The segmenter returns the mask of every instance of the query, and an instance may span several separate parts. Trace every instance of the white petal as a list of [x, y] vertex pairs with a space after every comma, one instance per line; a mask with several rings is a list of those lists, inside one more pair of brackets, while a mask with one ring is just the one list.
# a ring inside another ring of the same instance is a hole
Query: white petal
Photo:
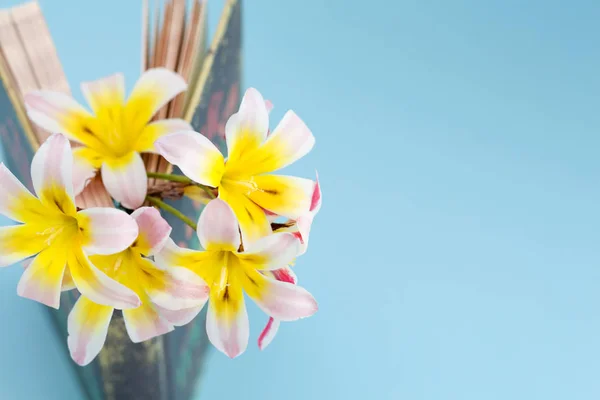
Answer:
[[24, 95], [24, 100], [29, 118], [35, 123], [44, 129], [51, 133], [63, 133], [68, 135], [70, 139], [76, 140], [79, 135], [78, 131], [69, 131], [70, 128], [75, 129], [76, 125], [72, 122], [90, 118], [91, 114], [80, 105], [71, 97], [63, 93], [42, 90], [29, 92]]
[[135, 149], [139, 152], [145, 152], [158, 153], [158, 151], [154, 145], [157, 139], [173, 133], [187, 131], [193, 131], [193, 127], [186, 120], [175, 118], [169, 119], [159, 120], [151, 123], [146, 126], [138, 139]]
[[66, 265], [66, 257], [64, 253], [47, 249], [38, 254], [35, 258], [25, 270], [20, 280], [17, 288], [17, 292], [19, 296], [34, 300], [53, 308], [58, 309], [60, 304], [60, 296], [63, 278]]
[[79, 148], [73, 149], [73, 190], [75, 196], [79, 195], [87, 185], [95, 176], [97, 172], [97, 168], [92, 165], [88, 159], [81, 155], [88, 149], [81, 147]]
[[68, 265], [74, 282], [77, 288], [80, 292], [91, 300], [96, 303], [121, 309], [136, 308], [142, 303], [137, 294], [130, 289], [118, 282], [110, 278], [91, 263], [86, 255], [81, 251], [76, 251], [69, 255]]
[[227, 317], [217, 315], [213, 301], [209, 302], [206, 325], [208, 337], [212, 344], [219, 350], [231, 358], [234, 358], [240, 355], [246, 350], [249, 337], [249, 322], [243, 296], [236, 312], [229, 312]]
[[83, 82], [81, 84], [81, 89], [84, 96], [94, 112], [102, 111], [102, 109], [111, 108], [124, 105], [125, 89], [124, 75], [121, 73], [117, 73], [106, 77], [104, 77], [95, 81]]
[[28, 225], [14, 225], [12, 226], [0, 227], [0, 268], [11, 265], [39, 253], [48, 247], [48, 235], [40, 234], [34, 227], [33, 229]]
[[251, 150], [254, 150], [266, 139], [269, 126], [269, 120], [268, 109], [262, 96], [255, 88], [249, 88], [245, 93], [242, 99], [238, 113], [231, 116], [226, 124], [226, 140], [229, 153], [229, 158], [235, 162], [239, 160], [243, 154]]
[[101, 169], [103, 182], [110, 195], [124, 207], [130, 209], [135, 210], [143, 204], [147, 191], [147, 176], [145, 166], [140, 154], [136, 152], [133, 152], [117, 164], [104, 162]]
[[197, 231], [200, 243], [203, 248], [207, 250], [212, 249], [224, 249], [232, 251], [237, 251], [240, 246], [241, 242], [238, 221], [232, 209], [227, 203], [220, 199], [215, 199], [208, 203], [201, 214], [198, 222]]
[[183, 326], [187, 324], [193, 320], [198, 314], [202, 309], [204, 305], [178, 310], [171, 310], [163, 308], [155, 304], [155, 307], [161, 316], [175, 326]]
[[266, 108], [268, 113], [270, 113], [274, 107], [273, 103], [269, 100], [265, 100], [265, 106]]
[[[290, 110], [286, 113], [281, 121], [269, 136], [261, 150], [261, 154], [263, 154], [273, 162], [264, 172], [275, 171], [291, 164], [303, 157], [311, 151], [315, 143], [315, 138], [307, 126], [294, 112]], [[270, 155], [275, 155], [275, 157], [267, 157]]]
[[181, 76], [166, 68], [154, 68], [145, 71], [137, 82], [127, 102], [127, 106], [137, 108], [139, 104], [148, 107], [148, 111], [144, 110], [144, 114], [148, 114], [148, 117], [144, 116], [146, 122], [161, 108], [178, 94], [186, 90], [187, 86], [186, 82]]
[[126, 249], [135, 241], [138, 236], [138, 226], [135, 220], [129, 215], [123, 211], [112, 208], [103, 207], [85, 209], [77, 213], [77, 217], [80, 230], [84, 238], [82, 245], [89, 254], [93, 254], [108, 255], [117, 253]]
[[300, 242], [298, 238], [291, 233], [287, 232], [278, 232], [258, 240], [250, 245], [248, 249], [243, 253], [237, 255], [242, 260], [253, 263], [257, 269], [264, 270], [269, 270], [278, 269], [286, 266], [292, 262], [298, 254], [300, 247]]
[[[195, 307], [202, 307], [208, 299], [209, 293], [209, 289], [205, 282], [198, 275], [186, 268], [182, 267], [171, 267], [162, 271], [163, 274], [150, 272], [152, 277], [146, 291], [152, 302], [164, 309], [173, 310], [178, 310]], [[152, 271], [152, 268], [145, 267], [147, 272]]]
[[46, 200], [51, 201], [56, 197], [61, 196], [64, 192], [72, 202], [74, 198], [73, 189], [73, 176], [72, 172], [73, 158], [70, 145], [68, 140], [63, 134], [54, 134], [47, 139], [40, 147], [32, 159], [31, 170], [32, 181], [36, 194], [43, 200], [48, 197]]
[[114, 309], [111, 307], [100, 305], [93, 302], [84, 296], [80, 296], [68, 317], [68, 322], [67, 327], [69, 335], [67, 339], [68, 347], [72, 358], [79, 366], [84, 366], [90, 363], [98, 354], [102, 348], [105, 342], [110, 322]]
[[291, 283], [278, 281], [251, 270], [245, 270], [243, 287], [245, 291], [266, 314], [282, 321], [291, 321], [310, 316], [314, 314], [318, 309], [317, 303], [313, 296], [303, 288]]
[[[15, 221], [21, 222], [25, 222], [25, 220], [35, 218], [43, 207], [37, 198], [34, 197], [29, 191], [8, 169], [3, 163], [0, 163], [0, 186], [2, 189], [2, 194], [0, 197], [0, 214], [1, 214]], [[27, 211], [27, 208], [32, 208], [31, 210]]]
[[166, 243], [172, 230], [167, 221], [163, 218], [158, 210], [152, 207], [142, 207], [130, 215], [136, 222], [138, 226], [139, 232], [135, 245], [136, 249], [146, 256], [150, 256], [161, 250]]
[[164, 136], [155, 142], [155, 146], [159, 153], [168, 161], [172, 164], [178, 166], [185, 175], [196, 182], [206, 185], [215, 187], [219, 185], [224, 169], [224, 160], [223, 156], [213, 143], [207, 138], [198, 132], [179, 132]]
[[174, 327], [166, 320], [160, 316], [158, 312], [153, 308], [151, 304], [144, 304], [135, 309], [123, 310], [123, 316], [126, 328], [130, 338], [135, 343], [139, 343], [160, 335], [173, 331]]

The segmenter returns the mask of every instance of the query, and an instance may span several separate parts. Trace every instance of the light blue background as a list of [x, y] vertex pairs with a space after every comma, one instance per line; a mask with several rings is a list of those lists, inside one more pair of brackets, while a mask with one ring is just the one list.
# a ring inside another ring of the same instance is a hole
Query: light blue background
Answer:
[[[319, 170], [324, 194], [324, 206], [315, 223], [310, 250], [296, 265], [299, 281], [319, 299], [320, 311], [312, 318], [284, 325], [271, 347], [261, 353], [253, 345], [266, 318], [251, 306], [252, 343], [246, 354], [233, 361], [214, 351], [201, 384], [201, 399], [406, 399], [415, 400], [598, 399], [600, 395], [600, 236], [600, 160], [600, 4], [596, 1], [341, 1], [311, 1], [279, 2], [244, 1], [245, 86], [254, 86], [275, 103], [274, 120], [291, 107], [308, 123], [318, 140], [313, 152], [286, 172], [309, 177]], [[130, 88], [139, 74], [140, 2], [119, 0], [89, 1], [40, 1], [66, 72], [79, 100], [78, 82], [124, 71]], [[4, 322], [0, 334], [0, 389], [9, 399], [78, 399], [75, 385], [67, 379], [70, 362], [60, 358], [59, 348], [43, 309], [14, 295], [19, 266], [2, 271], [0, 307]], [[210, 1], [211, 32], [215, 28], [223, 1]], [[2, 0], [2, 6], [15, 5], [18, 1]]]

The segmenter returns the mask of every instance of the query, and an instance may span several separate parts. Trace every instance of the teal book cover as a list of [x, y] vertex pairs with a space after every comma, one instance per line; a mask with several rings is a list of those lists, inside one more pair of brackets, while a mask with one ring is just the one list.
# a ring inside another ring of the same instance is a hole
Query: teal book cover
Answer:
[[[114, 312], [104, 348], [93, 362], [83, 368], [73, 364], [74, 373], [78, 375], [85, 394], [91, 400], [141, 399], [148, 400], [190, 400], [198, 388], [198, 380], [205, 365], [208, 343], [205, 326], [205, 311], [190, 323], [168, 334], [140, 343], [132, 343], [127, 334], [121, 312]], [[227, 119], [239, 106], [242, 65], [241, 48], [241, 2], [237, 0], [226, 1], [220, 22], [209, 50], [202, 61], [197, 89], [187, 116], [194, 129], [204, 134], [225, 153], [224, 128]], [[34, 153], [38, 146], [37, 140], [25, 113], [20, 92], [14, 85], [8, 62], [1, 62], [0, 67], [2, 82], [0, 89], [0, 138], [4, 147], [6, 164], [28, 188], [32, 189], [29, 167]], [[70, 357], [66, 345], [68, 314], [78, 298], [76, 290], [62, 294], [60, 310], [48, 310], [57, 328], [57, 339], [64, 342], [65, 357]], [[179, 244], [192, 248], [200, 248], [195, 233], [178, 219], [164, 215], [173, 228], [172, 238]], [[203, 207], [187, 198], [182, 198], [171, 203], [192, 219], [197, 219]]]

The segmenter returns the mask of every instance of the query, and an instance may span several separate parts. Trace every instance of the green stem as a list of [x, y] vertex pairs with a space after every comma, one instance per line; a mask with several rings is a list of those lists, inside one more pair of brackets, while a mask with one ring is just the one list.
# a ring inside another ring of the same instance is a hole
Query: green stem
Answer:
[[211, 199], [215, 199], [216, 197], [213, 191], [212, 192], [212, 188], [199, 184], [196, 183], [194, 184], [204, 190]]
[[188, 178], [184, 176], [171, 174], [158, 173], [154, 172], [147, 172], [147, 176], [150, 178], [153, 178], [192, 185], [199, 187], [205, 191], [211, 199], [216, 198], [212, 188], [208, 186], [197, 183]]
[[178, 210], [158, 198], [150, 196], [145, 197], [149, 202], [163, 210], [167, 211], [185, 223], [193, 229], [196, 230], [196, 225], [193, 221]]
[[180, 175], [169, 174], [152, 172], [147, 172], [147, 176], [150, 178], [154, 178], [175, 182], [191, 184], [195, 183], [190, 179], [184, 176]]

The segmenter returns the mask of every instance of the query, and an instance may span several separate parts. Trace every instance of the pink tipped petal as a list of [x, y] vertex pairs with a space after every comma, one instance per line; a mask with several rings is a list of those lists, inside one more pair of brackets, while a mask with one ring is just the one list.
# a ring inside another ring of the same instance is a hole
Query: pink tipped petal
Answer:
[[274, 278], [279, 281], [284, 282], [295, 284], [298, 282], [297, 277], [290, 267], [288, 266], [275, 270], [268, 271], [273, 277]]
[[[23, 222], [27, 219], [35, 218], [39, 213], [35, 211], [42, 208], [41, 204], [38, 199], [33, 196], [29, 191], [10, 171], [3, 163], [0, 163], [0, 186], [2, 189], [2, 194], [0, 197], [0, 214], [1, 214], [15, 221]], [[31, 208], [28, 213], [25, 210], [26, 208]]]
[[93, 302], [84, 296], [80, 296], [68, 317], [68, 322], [67, 326], [68, 332], [67, 344], [72, 358], [78, 365], [84, 366], [90, 363], [99, 353], [105, 342], [110, 322], [114, 309], [111, 307], [100, 305]]
[[208, 337], [212, 344], [219, 350], [231, 358], [234, 358], [240, 355], [246, 350], [249, 337], [249, 323], [246, 309], [241, 292], [240, 295], [241, 300], [237, 301], [235, 305], [226, 302], [218, 306], [221, 313], [218, 312], [211, 297], [208, 308], [206, 325]]
[[296, 223], [298, 231], [297, 233], [301, 243], [299, 250], [298, 256], [305, 254], [308, 248], [309, 237], [311, 228], [314, 218], [313, 214], [309, 214], [301, 216], [297, 219]]
[[272, 270], [281, 268], [286, 266], [292, 262], [298, 254], [300, 246], [300, 242], [292, 233], [286, 232], [277, 232], [263, 238], [251, 244], [245, 252], [238, 255], [240, 259], [253, 264], [256, 269], [263, 270]]
[[139, 306], [141, 302], [137, 294], [125, 286], [110, 278], [91, 263], [86, 255], [81, 251], [76, 251], [69, 255], [68, 264], [74, 282], [78, 290], [84, 295], [94, 302], [100, 304], [110, 306], [121, 309], [135, 308]]
[[196, 182], [206, 185], [215, 187], [219, 185], [224, 169], [224, 160], [223, 156], [216, 147], [209, 139], [202, 135], [192, 131], [186, 132], [178, 132], [163, 137], [156, 141], [155, 146], [159, 153], [168, 161], [172, 164], [178, 166], [185, 175]]
[[265, 158], [269, 158], [272, 164], [269, 164], [269, 169], [262, 172], [275, 171], [291, 164], [303, 157], [311, 151], [315, 143], [315, 139], [308, 127], [294, 112], [290, 110], [286, 113], [281, 121], [269, 136], [261, 149], [261, 153]]
[[169, 322], [175, 326], [183, 326], [187, 324], [193, 320], [203, 308], [203, 305], [179, 310], [171, 310], [163, 308], [155, 304], [155, 307], [161, 316]]
[[136, 222], [139, 229], [139, 233], [135, 245], [136, 249], [146, 256], [150, 256], [161, 250], [169, 238], [172, 229], [166, 220], [163, 218], [158, 210], [152, 207], [142, 207], [130, 215]]
[[72, 174], [73, 158], [69, 141], [63, 134], [54, 134], [47, 139], [40, 147], [32, 159], [31, 168], [31, 172], [32, 180], [35, 191], [40, 199], [47, 204], [57, 207], [63, 212], [74, 211], [73, 172]]
[[187, 131], [193, 131], [193, 127], [186, 121], [182, 119], [177, 119], [166, 119], [153, 122], [147, 125], [139, 136], [135, 149], [139, 152], [145, 152], [158, 153], [158, 151], [154, 144], [160, 138], [173, 133]]
[[241, 242], [238, 221], [232, 209], [227, 203], [220, 199], [214, 199], [206, 205], [199, 219], [197, 229], [199, 240], [202, 247], [207, 250], [212, 249], [224, 249], [232, 251], [237, 251], [240, 246]]
[[261, 333], [258, 340], [258, 345], [260, 350], [265, 350], [268, 345], [272, 342], [278, 331], [280, 326], [280, 321], [270, 317], [267, 324]]
[[124, 310], [123, 315], [126, 328], [130, 338], [135, 344], [169, 332], [173, 331], [174, 327], [166, 320], [160, 316], [156, 310], [149, 304], [144, 304], [135, 309]]
[[298, 255], [302, 255], [307, 251], [310, 233], [313, 221], [316, 215], [320, 210], [322, 202], [322, 197], [317, 174], [317, 179], [315, 183], [310, 207], [308, 212], [298, 217], [296, 221], [297, 234], [301, 242], [301, 246]]
[[[259, 337], [258, 341], [258, 345], [260, 350], [264, 350], [272, 341], [276, 335], [279, 329], [280, 325], [280, 321], [271, 317]], [[279, 281], [293, 284], [297, 284], [297, 278], [296, 276], [290, 267], [285, 267], [280, 269], [264, 272], [264, 274], [268, 276], [270, 275]]]
[[64, 272], [66, 267], [66, 258], [64, 252], [54, 251], [49, 249], [39, 253], [25, 270], [20, 280], [17, 288], [17, 292], [19, 296], [34, 300], [53, 308], [58, 309], [60, 304], [60, 296]]
[[310, 207], [315, 186], [312, 180], [293, 176], [271, 175], [259, 175], [251, 178], [250, 183], [256, 188], [248, 193], [248, 197], [255, 203], [261, 207], [279, 215], [292, 219], [296, 219], [301, 215], [307, 213]]
[[268, 113], [270, 113], [274, 107], [273, 103], [269, 100], [265, 100], [265, 106], [266, 108]]
[[92, 164], [88, 158], [84, 157], [84, 153], [89, 153], [87, 148], [81, 147], [73, 149], [73, 190], [75, 196], [79, 195], [87, 185], [95, 176], [97, 172], [97, 168]]
[[291, 321], [311, 316], [318, 310], [317, 302], [312, 295], [303, 288], [293, 284], [276, 280], [252, 270], [247, 270], [244, 279], [243, 286], [246, 292], [266, 314], [282, 321]]
[[170, 267], [161, 274], [157, 273], [152, 273], [153, 277], [152, 281], [146, 288], [146, 292], [154, 303], [164, 309], [173, 310], [177, 310], [195, 307], [202, 307], [208, 299], [209, 289], [205, 282], [198, 275], [186, 268], [182, 267]]
[[117, 253], [126, 249], [135, 241], [138, 236], [138, 226], [135, 220], [129, 215], [123, 211], [112, 208], [104, 207], [91, 208], [80, 211], [77, 215], [80, 231], [84, 238], [83, 245], [85, 250], [90, 254], [108, 255]]
[[135, 123], [144, 124], [161, 108], [178, 94], [186, 90], [187, 86], [186, 82], [181, 76], [166, 68], [160, 68], [147, 69], [138, 80], [127, 102], [128, 112], [136, 118]]
[[107, 109], [124, 105], [125, 89], [124, 75], [121, 73], [117, 73], [110, 76], [101, 78], [99, 80], [81, 83], [81, 89], [84, 96], [94, 112], [98, 114]]
[[317, 176], [311, 201], [310, 211], [314, 214], [318, 213], [321, 207], [322, 201], [322, 195], [319, 181], [318, 177], [318, 173]]
[[68, 128], [74, 128], [76, 125], [72, 123], [75, 118], [91, 118], [91, 114], [87, 111], [72, 98], [64, 93], [48, 91], [32, 91], [24, 95], [24, 100], [29, 118], [40, 127], [51, 133], [63, 133], [68, 135], [70, 139], [77, 140], [78, 132], [72, 131]]
[[147, 178], [145, 166], [140, 154], [136, 152], [132, 152], [127, 156], [115, 163], [104, 162], [101, 168], [103, 182], [110, 195], [124, 207], [133, 210], [138, 208], [143, 204], [147, 191]]

